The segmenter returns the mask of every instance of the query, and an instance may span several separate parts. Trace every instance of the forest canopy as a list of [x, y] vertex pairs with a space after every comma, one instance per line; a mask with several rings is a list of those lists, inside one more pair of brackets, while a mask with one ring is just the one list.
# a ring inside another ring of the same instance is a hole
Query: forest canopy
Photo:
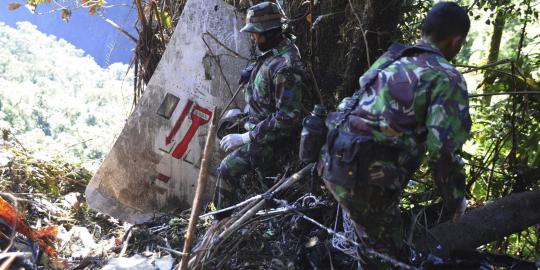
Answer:
[[128, 65], [117, 63], [103, 69], [89, 56], [64, 40], [40, 32], [31, 23], [21, 22], [14, 29], [0, 22], [0, 127], [9, 130], [24, 146], [38, 155], [51, 158], [60, 158], [82, 164], [95, 170], [112, 145], [131, 109], [131, 91], [133, 87], [133, 74], [128, 72]]

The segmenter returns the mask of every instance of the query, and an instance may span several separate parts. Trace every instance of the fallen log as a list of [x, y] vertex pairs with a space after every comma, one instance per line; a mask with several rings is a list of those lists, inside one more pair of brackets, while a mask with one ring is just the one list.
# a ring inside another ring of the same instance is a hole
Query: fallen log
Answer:
[[540, 212], [537, 207], [540, 205], [540, 190], [536, 190], [522, 193], [517, 193], [497, 200], [484, 206], [472, 210], [466, 213], [458, 222], [448, 221], [432, 228], [428, 231], [421, 232], [415, 237], [413, 241], [415, 245], [419, 250], [428, 251], [436, 255], [445, 256], [456, 250], [474, 249], [481, 245], [489, 243], [508, 235], [524, 230], [533, 225], [540, 223]]

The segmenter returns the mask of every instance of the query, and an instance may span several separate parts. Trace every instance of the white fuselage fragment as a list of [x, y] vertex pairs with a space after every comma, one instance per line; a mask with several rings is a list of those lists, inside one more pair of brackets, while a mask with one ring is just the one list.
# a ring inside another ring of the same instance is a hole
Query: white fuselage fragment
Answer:
[[[87, 200], [91, 207], [119, 219], [134, 223], [144, 222], [157, 214], [180, 208], [188, 208], [192, 201], [209, 121], [214, 105], [223, 108], [231, 96], [237, 85], [238, 73], [247, 64], [246, 60], [235, 56], [216, 42], [208, 33], [225, 45], [245, 57], [249, 56], [250, 44], [248, 36], [238, 31], [244, 23], [232, 7], [220, 0], [189, 0], [186, 4], [178, 24], [163, 56], [141, 99], [107, 157], [86, 189]], [[219, 163], [221, 156], [216, 148], [211, 167], [215, 169]], [[208, 186], [208, 199], [214, 188], [212, 180]], [[241, 94], [236, 103], [242, 105]], [[203, 39], [210, 47], [211, 53]]]

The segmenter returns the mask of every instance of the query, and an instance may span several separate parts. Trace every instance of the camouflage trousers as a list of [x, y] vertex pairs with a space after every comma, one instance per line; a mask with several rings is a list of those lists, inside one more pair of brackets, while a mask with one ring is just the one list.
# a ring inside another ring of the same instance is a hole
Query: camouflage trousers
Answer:
[[[275, 171], [280, 156], [284, 154], [284, 147], [277, 144], [266, 144], [264, 145], [249, 143], [240, 147], [232, 152], [223, 159], [218, 169], [218, 175], [216, 189], [214, 196], [214, 204], [217, 209], [222, 209], [240, 202], [247, 191], [243, 189], [244, 183], [241, 182], [250, 171], [256, 170], [264, 176], [268, 176]], [[258, 192], [263, 192], [263, 189]]]
[[[363, 237], [367, 236], [367, 242], [371, 247], [380, 252], [388, 255], [394, 258], [399, 258], [400, 253], [403, 241], [402, 223], [399, 205], [399, 201], [402, 190], [406, 183], [409, 175], [405, 169], [400, 168], [392, 162], [378, 161], [371, 161], [367, 167], [367, 173], [362, 173], [364, 179], [357, 179], [355, 186], [344, 186], [326, 181], [324, 181], [326, 186], [333, 196], [348, 213], [351, 219], [355, 222], [359, 237]], [[376, 258], [365, 258], [366, 264], [365, 269], [392, 269], [391, 265]]]

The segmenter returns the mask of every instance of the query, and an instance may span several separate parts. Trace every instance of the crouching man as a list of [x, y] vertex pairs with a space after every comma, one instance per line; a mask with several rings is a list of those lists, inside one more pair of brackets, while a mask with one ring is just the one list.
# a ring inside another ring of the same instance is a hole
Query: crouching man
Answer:
[[264, 175], [271, 170], [279, 156], [296, 146], [299, 133], [305, 75], [305, 68], [301, 61], [300, 54], [290, 37], [283, 33], [284, 16], [282, 11], [275, 3], [264, 2], [248, 8], [246, 25], [240, 31], [249, 33], [252, 40], [262, 54], [242, 74], [245, 80], [240, 83], [247, 83], [245, 90], [245, 100], [248, 107], [248, 122], [244, 125], [246, 133], [226, 135], [219, 144], [223, 150], [231, 153], [226, 156], [218, 168], [218, 183], [214, 199], [214, 203], [219, 210], [239, 202], [239, 196], [242, 192], [240, 183], [242, 176], [252, 170], [257, 169]]
[[[418, 168], [427, 150], [427, 156], [438, 190], [444, 201], [446, 209], [458, 217], [465, 209], [464, 187], [465, 177], [464, 166], [459, 154], [469, 135], [471, 123], [469, 114], [468, 95], [464, 78], [449, 62], [460, 50], [469, 30], [470, 22], [466, 11], [455, 3], [441, 2], [432, 7], [422, 25], [422, 38], [414, 47], [394, 43], [359, 80], [360, 88], [352, 97], [344, 99], [336, 112], [329, 114], [326, 122], [330, 132], [319, 163], [322, 176], [328, 189], [349, 214], [361, 232], [366, 234], [375, 249], [395, 258], [399, 256], [403, 241], [400, 211], [398, 207], [401, 193], [411, 176]], [[376, 258], [367, 258], [367, 269], [389, 269], [389, 264]]]

